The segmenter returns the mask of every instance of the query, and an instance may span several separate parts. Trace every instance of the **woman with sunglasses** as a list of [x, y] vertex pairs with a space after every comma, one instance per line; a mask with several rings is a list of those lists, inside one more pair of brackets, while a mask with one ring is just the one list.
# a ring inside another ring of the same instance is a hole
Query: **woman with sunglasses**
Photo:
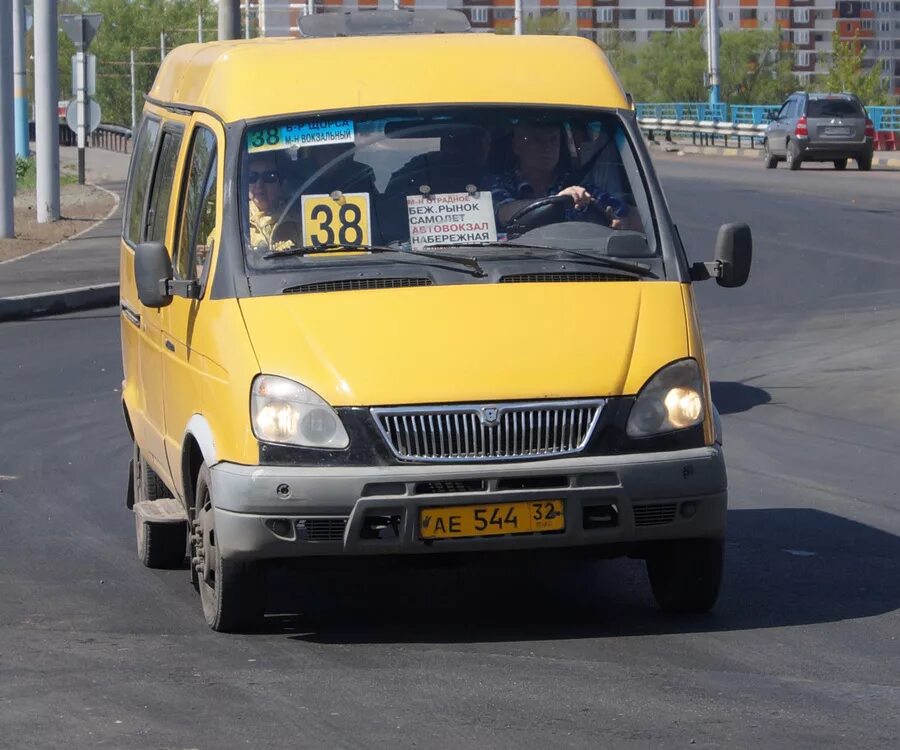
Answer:
[[250, 241], [251, 247], [268, 252], [283, 250], [302, 244], [302, 219], [295, 211], [294, 206], [286, 207], [278, 161], [273, 153], [261, 153], [250, 156], [248, 173]]

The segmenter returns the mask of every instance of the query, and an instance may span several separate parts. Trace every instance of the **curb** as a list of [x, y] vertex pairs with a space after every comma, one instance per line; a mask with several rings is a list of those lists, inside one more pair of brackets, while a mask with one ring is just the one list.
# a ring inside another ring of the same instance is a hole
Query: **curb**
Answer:
[[[659, 146], [658, 150], [664, 153], [679, 155], [692, 155], [738, 157], [760, 159], [762, 158], [762, 149], [756, 149], [721, 147], [706, 147], [675, 143], [673, 147]], [[900, 157], [888, 157], [876, 155], [873, 159], [872, 166], [877, 166], [896, 169], [900, 169]]]
[[118, 194], [112, 191], [93, 183], [85, 183], [89, 186], [108, 194], [113, 197], [114, 201], [113, 206], [103, 218], [99, 219], [87, 227], [70, 236], [48, 246], [33, 250], [23, 255], [0, 261], [0, 265], [8, 264], [17, 262], [56, 248], [68, 242], [78, 239], [89, 232], [95, 229], [112, 217], [119, 207], [121, 200]]
[[112, 283], [11, 297], [0, 298], [0, 322], [24, 319], [47, 315], [54, 315], [113, 306], [119, 304], [119, 283]]

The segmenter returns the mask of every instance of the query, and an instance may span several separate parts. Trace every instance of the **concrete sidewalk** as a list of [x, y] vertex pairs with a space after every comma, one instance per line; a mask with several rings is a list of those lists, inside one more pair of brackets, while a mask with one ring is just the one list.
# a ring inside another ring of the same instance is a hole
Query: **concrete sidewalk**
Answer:
[[[123, 197], [130, 155], [89, 148], [86, 154], [86, 178], [88, 182], [116, 194], [119, 199], [116, 207], [108, 217], [81, 234], [53, 246], [0, 264], [0, 320], [12, 317], [24, 317], [22, 311], [30, 307], [36, 312], [53, 311], [55, 306], [45, 307], [55, 297], [66, 297], [59, 292], [78, 288], [107, 287], [118, 282], [119, 249]], [[61, 164], [74, 163], [77, 158], [76, 148], [60, 147]], [[75, 294], [83, 302], [99, 302], [117, 295]]]

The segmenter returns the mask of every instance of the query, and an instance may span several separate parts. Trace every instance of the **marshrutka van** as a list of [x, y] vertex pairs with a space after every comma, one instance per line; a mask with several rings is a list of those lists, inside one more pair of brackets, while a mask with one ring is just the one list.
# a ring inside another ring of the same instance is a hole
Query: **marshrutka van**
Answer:
[[713, 277], [723, 286], [741, 286], [749, 274], [751, 237], [745, 224], [721, 227], [713, 262], [689, 264], [627, 98], [601, 49], [580, 37], [476, 35], [456, 12], [375, 11], [304, 17], [298, 37], [185, 45], [167, 55], [146, 101], [136, 136], [125, 202], [120, 275], [124, 414], [134, 445], [128, 505], [134, 512], [139, 558], [149, 567], [181, 567], [187, 557], [208, 625], [223, 632], [251, 628], [266, 612], [266, 568], [274, 562], [308, 557], [500, 554], [517, 550], [534, 556], [565, 550], [645, 559], [654, 596], [663, 610], [701, 612], [714, 606], [722, 574], [727, 492], [719, 424], [712, 400], [691, 283]]

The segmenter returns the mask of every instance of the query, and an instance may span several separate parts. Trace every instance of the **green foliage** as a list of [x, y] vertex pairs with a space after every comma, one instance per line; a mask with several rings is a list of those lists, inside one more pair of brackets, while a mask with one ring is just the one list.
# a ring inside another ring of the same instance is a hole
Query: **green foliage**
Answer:
[[[631, 93], [636, 101], [702, 101], [708, 96], [702, 79], [707, 66], [706, 57], [700, 42], [702, 34], [700, 27], [682, 31], [662, 32], [654, 33], [645, 44], [633, 47], [629, 53], [621, 51], [613, 57], [625, 89]], [[625, 55], [632, 55], [630, 61]]]
[[722, 32], [721, 36], [720, 55], [721, 99], [731, 104], [771, 104], [780, 102], [798, 86], [792, 71], [793, 59], [792, 50], [781, 45], [779, 31], [748, 30]]
[[564, 35], [571, 32], [571, 24], [566, 21], [564, 16], [556, 10], [551, 12], [534, 15], [530, 14], [525, 18], [524, 29], [525, 34], [542, 35]]
[[[602, 45], [620, 77], [624, 88], [639, 102], [702, 101], [707, 99], [708, 91], [704, 85], [704, 75], [707, 69], [707, 57], [701, 43], [704, 32], [702, 28], [696, 27], [688, 30], [656, 33], [644, 45], [624, 44], [610, 34], [609, 44]], [[721, 99], [730, 103], [747, 104], [779, 102], [797, 86], [791, 71], [792, 62], [790, 51], [781, 47], [778, 33], [759, 30], [722, 31], [719, 60]]]
[[867, 72], [863, 65], [864, 50], [856, 35], [852, 40], [842, 41], [836, 31], [832, 36], [833, 53], [828, 57], [829, 70], [826, 74], [817, 78], [816, 83], [818, 89], [825, 92], [844, 92], [856, 94], [866, 106], [886, 105], [890, 103], [889, 86], [882, 80], [880, 60]]
[[17, 182], [25, 179], [29, 172], [33, 171], [34, 163], [34, 159], [16, 156], [15, 173]]
[[[139, 116], [143, 103], [143, 95], [149, 91], [159, 67], [161, 54], [160, 35], [164, 36], [166, 53], [178, 45], [197, 41], [198, 16], [202, 16], [203, 38], [207, 41], [215, 40], [217, 31], [217, 6], [211, 0], [60, 0], [59, 7], [60, 14], [82, 12], [101, 13], [103, 18], [97, 34], [88, 51], [97, 56], [97, 99], [102, 109], [102, 122], [127, 126], [131, 125], [130, 50], [135, 52], [135, 69], [136, 109]], [[71, 57], [75, 51], [73, 45], [63, 33], [59, 35], [60, 99], [70, 99]]]

